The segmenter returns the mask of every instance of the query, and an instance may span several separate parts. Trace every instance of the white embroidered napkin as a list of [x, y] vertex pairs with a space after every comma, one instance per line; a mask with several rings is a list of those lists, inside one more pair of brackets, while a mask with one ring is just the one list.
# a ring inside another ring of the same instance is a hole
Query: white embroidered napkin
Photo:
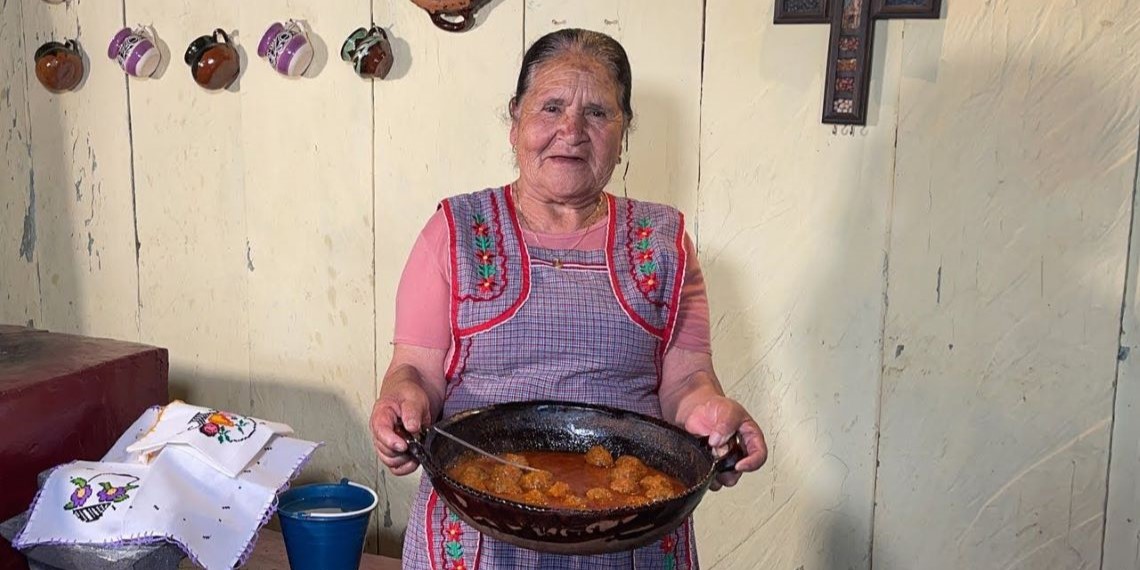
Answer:
[[[37, 538], [26, 545], [49, 543], [55, 544], [115, 542], [128, 534], [133, 500], [146, 479], [150, 470], [145, 465], [78, 461], [57, 468], [49, 476], [35, 499], [29, 522], [24, 531], [12, 544], [22, 548], [21, 539], [25, 536]], [[107, 542], [106, 537], [117, 537]]]
[[99, 460], [104, 463], [133, 463], [146, 464], [145, 454], [127, 452], [126, 448], [142, 438], [156, 423], [163, 406], [152, 406], [143, 412], [121, 435], [109, 451]]
[[144, 454], [151, 458], [156, 451], [172, 445], [187, 446], [202, 461], [233, 477], [241, 472], [275, 434], [285, 435], [293, 432], [288, 426], [217, 410], [189, 405], [178, 400], [164, 407], [152, 429], [135, 442], [126, 447], [127, 453]]
[[202, 455], [189, 445], [169, 445], [161, 448], [148, 465], [139, 462], [144, 455], [127, 451], [131, 443], [154, 424], [160, 408], [151, 408], [128, 429], [101, 462], [75, 462], [57, 467], [49, 476], [34, 502], [28, 524], [12, 543], [19, 549], [39, 544], [95, 544], [108, 545], [169, 540], [179, 545], [195, 562], [208, 569], [229, 569], [244, 562], [253, 548], [257, 533], [274, 512], [277, 493], [285, 488], [320, 444], [287, 437], [274, 436], [234, 478], [203, 462]]

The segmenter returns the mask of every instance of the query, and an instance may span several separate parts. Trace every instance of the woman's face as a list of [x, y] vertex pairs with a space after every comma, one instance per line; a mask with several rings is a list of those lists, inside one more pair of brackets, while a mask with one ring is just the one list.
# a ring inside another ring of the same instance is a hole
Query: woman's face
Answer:
[[625, 123], [619, 98], [619, 87], [608, 69], [592, 57], [571, 53], [558, 56], [540, 65], [534, 70], [531, 85], [521, 100], [514, 104], [510, 141], [516, 151], [521, 180], [529, 190], [539, 191], [556, 200], [591, 196], [602, 190], [608, 181], [619, 158]]

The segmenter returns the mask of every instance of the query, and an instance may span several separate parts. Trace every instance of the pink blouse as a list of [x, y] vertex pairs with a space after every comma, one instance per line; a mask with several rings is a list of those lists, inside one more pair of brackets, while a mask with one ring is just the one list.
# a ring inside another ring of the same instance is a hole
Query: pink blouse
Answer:
[[[404, 269], [397, 291], [394, 343], [449, 350], [452, 338], [448, 313], [450, 297], [450, 268], [448, 248], [449, 233], [445, 216], [440, 208], [428, 221], [415, 242]], [[686, 233], [685, 246], [688, 253], [673, 344], [687, 350], [711, 353], [709, 312], [705, 286], [693, 243]], [[555, 249], [596, 250], [605, 248], [606, 222], [604, 218], [592, 226], [568, 234], [549, 234], [532, 232], [524, 228], [523, 237], [527, 246]]]

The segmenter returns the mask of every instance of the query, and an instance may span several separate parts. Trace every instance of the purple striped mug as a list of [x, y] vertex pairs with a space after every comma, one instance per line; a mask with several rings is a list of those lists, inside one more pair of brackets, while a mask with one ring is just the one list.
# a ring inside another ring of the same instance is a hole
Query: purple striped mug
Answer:
[[284, 24], [277, 22], [273, 23], [265, 32], [259, 44], [257, 52], [260, 57], [267, 59], [272, 67], [281, 74], [293, 77], [302, 75], [308, 68], [313, 58], [313, 48], [305, 32], [297, 22], [290, 20]]
[[160, 52], [154, 43], [149, 33], [141, 27], [134, 29], [123, 28], [113, 37], [108, 47], [107, 54], [109, 58], [114, 59], [127, 74], [134, 77], [150, 77], [158, 68], [161, 58]]

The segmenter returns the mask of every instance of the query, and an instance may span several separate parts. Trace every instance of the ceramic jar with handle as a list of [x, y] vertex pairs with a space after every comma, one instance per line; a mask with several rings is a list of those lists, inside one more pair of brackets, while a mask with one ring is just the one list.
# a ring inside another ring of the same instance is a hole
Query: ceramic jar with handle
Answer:
[[110, 59], [114, 59], [129, 76], [144, 78], [152, 76], [157, 69], [161, 60], [160, 52], [147, 31], [140, 26], [134, 30], [123, 28], [113, 37], [108, 47], [107, 55]]
[[391, 70], [394, 60], [391, 46], [386, 32], [380, 27], [374, 24], [368, 29], [361, 27], [351, 33], [342, 46], [340, 55], [343, 61], [352, 63], [355, 73], [364, 78], [385, 78]]
[[262, 37], [257, 50], [258, 56], [267, 59], [272, 67], [280, 74], [291, 77], [300, 76], [307, 70], [313, 59], [314, 53], [313, 47], [301, 24], [292, 19], [284, 24], [277, 22], [273, 23], [266, 31]]
[[85, 70], [84, 62], [78, 43], [74, 40], [69, 39], [64, 42], [49, 41], [39, 47], [34, 56], [36, 77], [45, 88], [54, 93], [59, 93], [73, 90], [81, 83]]
[[192, 76], [199, 85], [209, 90], [218, 90], [228, 88], [240, 75], [240, 56], [228, 34], [221, 29], [216, 29], [212, 34], [200, 36], [190, 44], [183, 59], [190, 66]]

